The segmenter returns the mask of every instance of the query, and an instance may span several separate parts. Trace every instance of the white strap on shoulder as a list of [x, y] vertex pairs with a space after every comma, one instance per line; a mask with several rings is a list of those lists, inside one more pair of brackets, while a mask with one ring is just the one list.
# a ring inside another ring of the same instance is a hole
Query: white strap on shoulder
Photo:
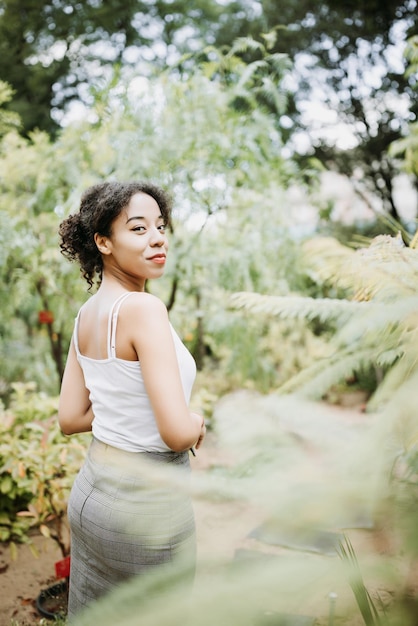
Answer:
[[73, 341], [75, 349], [77, 356], [81, 355], [80, 354], [78, 337], [79, 321], [81, 309], [80, 309], [75, 319], [74, 327], [73, 332]]
[[124, 300], [135, 292], [128, 292], [121, 295], [114, 303], [112, 307], [111, 311], [109, 315], [108, 326], [108, 356], [112, 358], [116, 358], [116, 337], [117, 321], [120, 308]]

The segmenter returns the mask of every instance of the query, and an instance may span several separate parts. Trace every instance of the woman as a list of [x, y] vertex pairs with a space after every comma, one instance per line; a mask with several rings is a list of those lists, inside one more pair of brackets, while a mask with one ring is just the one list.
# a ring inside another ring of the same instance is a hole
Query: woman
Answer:
[[59, 425], [66, 435], [92, 430], [93, 438], [85, 462], [74, 483], [69, 500], [68, 515], [71, 531], [71, 566], [68, 613], [70, 617], [129, 577], [147, 572], [162, 564], [186, 559], [192, 573], [194, 569], [195, 547], [194, 516], [187, 491], [174, 486], [154, 486], [144, 470], [144, 460], [151, 461], [153, 467], [169, 464], [170, 470], [189, 471], [189, 449], [200, 446], [206, 431], [203, 417], [189, 411], [188, 404], [196, 372], [194, 360], [170, 325], [166, 308], [160, 299], [144, 291], [146, 280], [160, 277], [164, 271], [168, 247], [166, 232], [170, 219], [170, 202], [165, 193], [153, 184], [136, 182], [107, 182], [89, 187], [82, 197], [79, 212], [69, 217], [60, 224], [61, 250], [66, 257], [79, 263], [82, 274], [91, 289], [96, 278], [100, 288], [81, 308], [77, 316], [62, 383], [59, 406]]

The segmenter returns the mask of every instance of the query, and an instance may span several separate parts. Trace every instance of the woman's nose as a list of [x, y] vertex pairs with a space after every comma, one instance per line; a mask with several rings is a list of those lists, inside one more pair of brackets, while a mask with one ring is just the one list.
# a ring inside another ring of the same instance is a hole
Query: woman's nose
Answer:
[[155, 245], [160, 246], [164, 244], [165, 240], [165, 236], [164, 232], [160, 231], [159, 229], [155, 229], [152, 234], [151, 239], [151, 245]]

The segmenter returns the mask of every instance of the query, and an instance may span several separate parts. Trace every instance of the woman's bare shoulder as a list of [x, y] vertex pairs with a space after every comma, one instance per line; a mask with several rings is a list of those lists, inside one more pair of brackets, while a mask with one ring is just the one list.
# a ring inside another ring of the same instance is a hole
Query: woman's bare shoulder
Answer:
[[147, 292], [134, 292], [124, 301], [121, 310], [124, 309], [126, 315], [135, 315], [135, 317], [142, 316], [148, 316], [153, 315], [167, 317], [168, 314], [166, 306], [161, 299], [154, 295]]

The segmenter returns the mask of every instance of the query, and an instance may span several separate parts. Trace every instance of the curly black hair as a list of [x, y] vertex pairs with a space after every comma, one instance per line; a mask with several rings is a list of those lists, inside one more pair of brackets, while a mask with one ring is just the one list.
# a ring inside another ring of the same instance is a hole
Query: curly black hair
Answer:
[[170, 226], [171, 210], [171, 198], [163, 189], [149, 182], [134, 182], [105, 182], [94, 185], [85, 190], [81, 198], [79, 212], [70, 216], [61, 222], [59, 229], [61, 240], [60, 246], [62, 254], [71, 261], [75, 261], [79, 263], [82, 275], [89, 285], [89, 290], [93, 286], [95, 277], [97, 277], [97, 284], [101, 282], [103, 269], [102, 256], [97, 247], [94, 238], [95, 233], [108, 237], [112, 235], [112, 225], [123, 209], [127, 207], [133, 195], [140, 193], [144, 193], [150, 196], [157, 202], [167, 226]]

